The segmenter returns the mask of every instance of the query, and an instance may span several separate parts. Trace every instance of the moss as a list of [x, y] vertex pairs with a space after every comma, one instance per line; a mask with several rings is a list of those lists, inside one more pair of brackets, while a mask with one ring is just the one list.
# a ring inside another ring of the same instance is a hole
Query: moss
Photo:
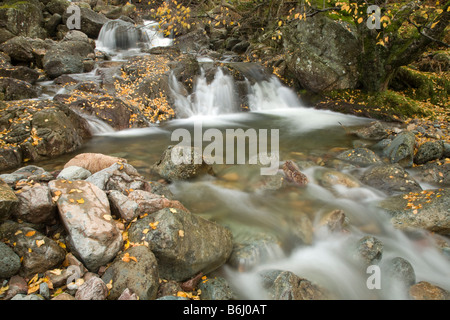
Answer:
[[448, 74], [438, 74], [427, 72], [421, 72], [408, 67], [401, 67], [398, 72], [391, 85], [397, 90], [401, 90], [407, 96], [418, 101], [429, 102], [436, 105], [446, 107], [448, 108], [448, 98], [450, 91], [450, 83]]

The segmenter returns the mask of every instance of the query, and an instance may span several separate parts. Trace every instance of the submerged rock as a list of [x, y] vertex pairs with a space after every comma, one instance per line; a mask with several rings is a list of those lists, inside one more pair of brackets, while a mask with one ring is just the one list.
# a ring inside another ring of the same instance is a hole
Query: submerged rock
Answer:
[[409, 291], [410, 297], [414, 300], [450, 300], [450, 292], [440, 287], [425, 281], [422, 281], [410, 287]]
[[335, 158], [345, 161], [358, 166], [365, 167], [382, 162], [378, 155], [372, 151], [366, 148], [355, 148], [357, 149], [352, 149], [341, 153]]
[[275, 270], [268, 270], [260, 273], [260, 275], [264, 288], [268, 290], [269, 298], [273, 300], [325, 300], [332, 299], [332, 295], [325, 289], [317, 285], [306, 279], [300, 277], [289, 271]]

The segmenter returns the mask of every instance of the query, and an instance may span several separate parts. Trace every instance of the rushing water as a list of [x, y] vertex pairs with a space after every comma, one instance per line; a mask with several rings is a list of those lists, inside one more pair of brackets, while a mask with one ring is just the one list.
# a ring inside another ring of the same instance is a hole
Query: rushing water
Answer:
[[[417, 282], [424, 280], [450, 290], [450, 260], [437, 250], [431, 237], [425, 233], [407, 234], [393, 228], [388, 218], [372, 204], [386, 196], [370, 187], [349, 188], [339, 185], [331, 189], [322, 187], [315, 179], [315, 173], [322, 167], [313, 165], [303, 171], [311, 182], [304, 188], [293, 187], [262, 191], [259, 187], [264, 180], [257, 165], [214, 165], [215, 175], [191, 181], [177, 182], [169, 185], [175, 197], [194, 213], [213, 220], [230, 228], [236, 241], [243, 243], [253, 238], [276, 239], [268, 242], [259, 262], [249, 266], [246, 261], [240, 261], [246, 268], [223, 267], [216, 273], [227, 278], [241, 299], [263, 299], [267, 298], [257, 273], [269, 269], [289, 270], [301, 277], [322, 285], [340, 299], [400, 299], [407, 298], [405, 290], [399, 290], [402, 285], [383, 282], [381, 290], [368, 290], [366, 283], [369, 276], [364, 267], [353, 259], [355, 245], [364, 235], [373, 235], [383, 242], [384, 248], [381, 266], [391, 258], [402, 257], [408, 260], [414, 268]], [[177, 111], [185, 118], [170, 121], [147, 128], [126, 130], [114, 132], [90, 119], [94, 130], [99, 133], [81, 149], [76, 152], [96, 152], [123, 157], [149, 179], [153, 178], [149, 167], [156, 162], [168, 145], [179, 143], [170, 139], [174, 129], [184, 128], [193, 133], [195, 124], [202, 123], [203, 130], [215, 128], [224, 132], [228, 129], [279, 129], [280, 160], [312, 160], [318, 163], [325, 161], [331, 149], [352, 149], [352, 137], [346, 134], [342, 126], [367, 124], [369, 120], [305, 107], [294, 93], [275, 78], [266, 79], [249, 86], [249, 97], [250, 112], [238, 112], [233, 79], [218, 69], [213, 81], [208, 83], [204, 76], [199, 77], [192, 95], [186, 97], [175, 80], [171, 79], [171, 88], [175, 98]], [[323, 216], [335, 209], [343, 210], [349, 221], [349, 233], [330, 233], [322, 224]], [[289, 222], [306, 216], [312, 223], [314, 231], [311, 244], [304, 244], [298, 240], [298, 230]], [[39, 164], [50, 170], [61, 167], [75, 154], [71, 154]], [[358, 173], [343, 169], [349, 175]]]

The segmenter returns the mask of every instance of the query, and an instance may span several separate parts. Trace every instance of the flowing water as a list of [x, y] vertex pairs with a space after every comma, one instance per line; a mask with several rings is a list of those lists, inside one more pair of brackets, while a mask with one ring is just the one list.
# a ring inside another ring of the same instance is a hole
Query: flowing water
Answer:
[[[313, 164], [304, 170], [310, 181], [305, 188], [292, 187], [263, 191], [260, 186], [269, 178], [260, 175], [260, 166], [247, 164], [241, 165], [219, 164], [214, 165], [215, 176], [204, 177], [196, 180], [172, 183], [170, 187], [176, 198], [194, 213], [231, 228], [236, 242], [247, 243], [253, 239], [269, 239], [254, 263], [243, 260], [239, 262], [242, 266], [225, 266], [216, 273], [226, 277], [241, 299], [267, 299], [258, 274], [262, 270], [276, 269], [292, 271], [299, 276], [321, 285], [341, 299], [406, 299], [405, 290], [399, 290], [400, 285], [382, 281], [382, 288], [370, 290], [367, 286], [368, 272], [353, 257], [357, 241], [367, 235], [373, 235], [383, 242], [384, 248], [380, 266], [391, 258], [400, 257], [407, 259], [414, 268], [417, 282], [424, 280], [450, 290], [450, 260], [435, 248], [433, 237], [425, 233], [407, 234], [393, 228], [385, 214], [372, 205], [387, 196], [369, 187], [348, 188], [343, 186], [325, 188], [315, 181], [315, 174], [321, 167]], [[171, 85], [177, 111], [183, 118], [140, 129], [132, 129], [115, 132], [90, 118], [90, 122], [97, 135], [76, 153], [95, 152], [124, 157], [145, 176], [151, 180], [150, 166], [156, 162], [168, 145], [179, 143], [170, 139], [174, 129], [184, 128], [194, 133], [194, 125], [201, 123], [203, 132], [210, 128], [218, 129], [226, 135], [226, 129], [279, 129], [279, 159], [299, 161], [307, 160], [324, 161], [331, 150], [352, 148], [353, 138], [346, 134], [342, 126], [367, 124], [370, 120], [326, 111], [320, 111], [304, 106], [293, 91], [283, 85], [274, 77], [249, 85], [249, 112], [239, 112], [235, 86], [232, 78], [218, 69], [212, 82], [208, 83], [204, 75], [198, 78], [193, 94], [185, 98], [178, 83], [172, 78]], [[330, 233], [322, 224], [323, 216], [336, 209], [343, 210], [348, 219], [350, 233]], [[299, 241], [299, 228], [291, 222], [306, 217], [312, 222], [314, 232], [310, 245]], [[70, 154], [38, 164], [49, 170], [62, 167], [74, 154]], [[157, 45], [168, 45], [171, 41], [161, 40]], [[346, 174], [357, 174], [358, 172], [342, 169]], [[111, 47], [112, 53], [119, 54], [119, 50]]]

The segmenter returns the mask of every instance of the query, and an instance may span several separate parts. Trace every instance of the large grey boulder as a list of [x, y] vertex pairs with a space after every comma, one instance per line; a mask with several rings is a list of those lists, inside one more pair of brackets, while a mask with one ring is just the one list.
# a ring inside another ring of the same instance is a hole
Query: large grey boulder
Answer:
[[180, 281], [189, 279], [201, 272], [205, 274], [215, 270], [225, 263], [231, 254], [232, 246], [232, 236], [229, 230], [213, 222], [204, 219], [193, 214], [186, 210], [171, 208], [164, 208], [145, 217], [132, 224], [128, 232], [130, 241], [137, 243], [146, 243], [155, 255], [158, 261], [160, 276], [165, 279]]

